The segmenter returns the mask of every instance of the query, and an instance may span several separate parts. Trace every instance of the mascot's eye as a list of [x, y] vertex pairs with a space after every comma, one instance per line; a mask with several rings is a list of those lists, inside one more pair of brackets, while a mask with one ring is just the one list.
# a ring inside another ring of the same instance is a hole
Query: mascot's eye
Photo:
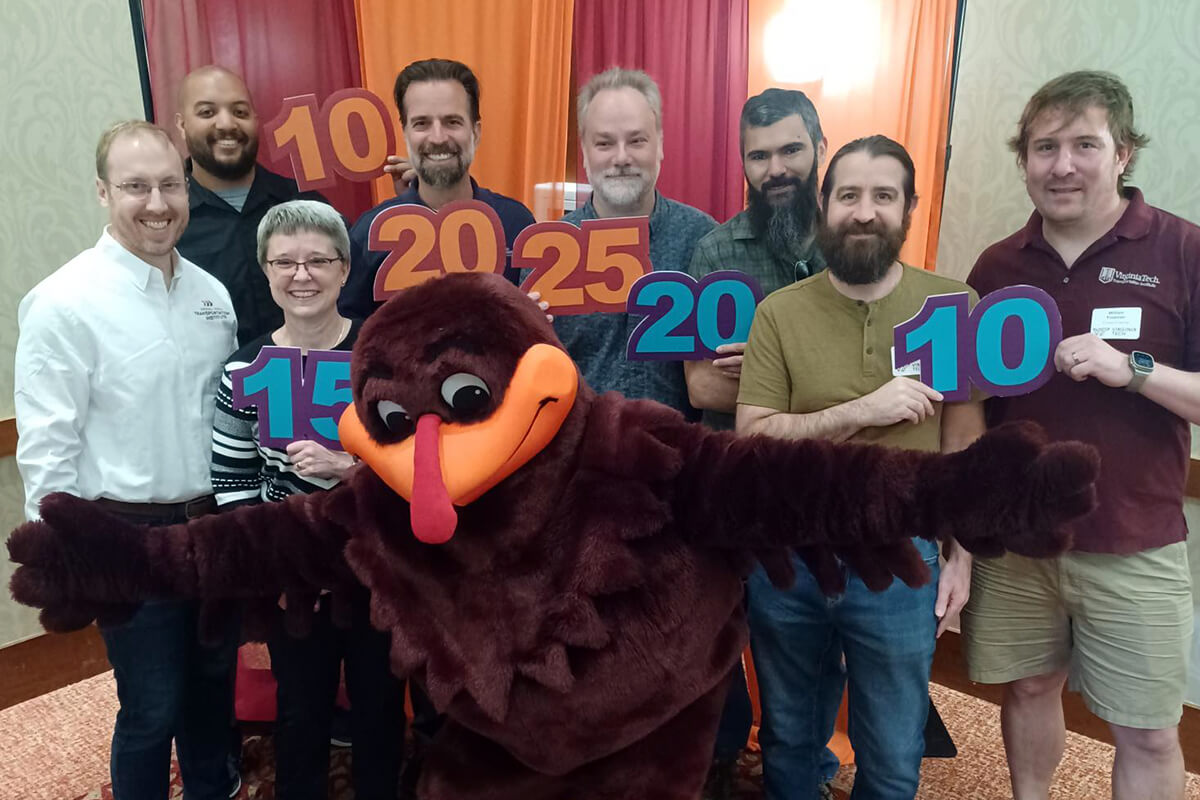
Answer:
[[442, 398], [454, 411], [466, 414], [475, 413], [485, 409], [490, 399], [490, 392], [485, 382], [477, 376], [467, 373], [457, 373], [447, 378], [443, 383], [441, 389]]
[[413, 432], [413, 423], [405, 409], [395, 402], [383, 400], [377, 404], [377, 412], [389, 431], [396, 434], [409, 435]]

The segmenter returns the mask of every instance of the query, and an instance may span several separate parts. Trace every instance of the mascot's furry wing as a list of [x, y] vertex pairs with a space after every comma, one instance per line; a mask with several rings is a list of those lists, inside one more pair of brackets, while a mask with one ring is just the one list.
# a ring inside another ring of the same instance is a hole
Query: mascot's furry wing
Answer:
[[11, 586], [17, 600], [40, 607], [48, 630], [78, 627], [149, 597], [176, 596], [222, 599], [305, 594], [358, 581], [370, 588], [373, 623], [392, 634], [392, 668], [421, 681], [447, 720], [421, 779], [422, 798], [695, 798], [706, 771], [728, 674], [746, 643], [740, 581], [758, 557], [781, 585], [792, 580], [789, 549], [802, 554], [828, 591], [837, 589], [845, 560], [875, 589], [897, 576], [913, 585], [930, 578], [908, 537], [949, 538], [979, 554], [1053, 555], [1068, 545], [1064, 524], [1094, 506], [1095, 455], [1080, 444], [1045, 444], [1034, 427], [998, 428], [961, 453], [948, 456], [815, 441], [789, 442], [707, 431], [659, 404], [596, 395], [582, 382], [538, 308], [496, 275], [454, 275], [408, 290], [387, 303], [364, 325], [351, 363], [354, 404], [342, 419], [342, 442], [364, 462], [333, 490], [158, 529], [134, 528], [77, 499], [55, 494], [42, 503], [43, 520], [19, 527], [8, 543], [18, 567]]

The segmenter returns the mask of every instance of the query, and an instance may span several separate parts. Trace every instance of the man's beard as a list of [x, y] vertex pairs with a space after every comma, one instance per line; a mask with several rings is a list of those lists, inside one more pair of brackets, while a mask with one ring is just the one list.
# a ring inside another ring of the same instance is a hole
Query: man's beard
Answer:
[[[413, 166], [421, 183], [431, 187], [444, 188], [455, 186], [467, 175], [474, 157], [474, 145], [472, 141], [465, 150], [452, 143], [424, 146], [416, 150], [413, 160]], [[430, 155], [450, 154], [451, 158], [441, 161], [430, 161]]]
[[[817, 227], [816, 241], [824, 256], [830, 273], [839, 280], [850, 285], [869, 285], [881, 281], [898, 257], [911, 223], [911, 214], [905, 213], [901, 226], [897, 229], [888, 228], [884, 222], [878, 218], [864, 224], [849, 220], [835, 230], [822, 219]], [[854, 235], [867, 233], [875, 235], [861, 238], [849, 238]]]
[[195, 137], [187, 136], [188, 149], [193, 163], [220, 180], [236, 181], [251, 173], [255, 166], [259, 141], [257, 135], [247, 135], [239, 130], [234, 136], [243, 145], [241, 155], [234, 161], [218, 160], [213, 151], [213, 143], [222, 138], [229, 138], [221, 134], [217, 134]]
[[585, 162], [585, 169], [594, 194], [602, 199], [607, 205], [617, 209], [633, 209], [652, 186], [644, 171], [635, 167], [620, 167], [607, 170], [595, 175]]
[[[804, 245], [812, 234], [817, 208], [816, 194], [817, 188], [815, 168], [806, 179], [783, 177], [767, 180], [759, 190], [748, 184], [748, 210], [752, 229], [756, 237], [776, 257], [788, 262], [795, 262], [803, 259], [806, 252]], [[772, 204], [768, 199], [767, 193], [770, 188], [793, 186], [791, 196], [784, 203]]]

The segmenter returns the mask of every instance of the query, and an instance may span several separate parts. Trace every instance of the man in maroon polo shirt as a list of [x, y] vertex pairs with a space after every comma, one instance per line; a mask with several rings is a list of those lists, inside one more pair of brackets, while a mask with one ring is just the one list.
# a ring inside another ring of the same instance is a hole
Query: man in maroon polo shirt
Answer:
[[1190, 450], [1189, 422], [1200, 422], [1200, 227], [1146, 204], [1139, 189], [1124, 186], [1145, 138], [1134, 129], [1131, 97], [1121, 81], [1107, 72], [1073, 72], [1051, 80], [1029, 100], [1011, 143], [1036, 210], [1023, 229], [983, 251], [967, 282], [982, 295], [1012, 284], [1030, 284], [1048, 291], [1062, 312], [1064, 338], [1054, 355], [1058, 375], [1032, 395], [989, 400], [989, 424], [1026, 418], [1042, 424], [1053, 439], [1078, 439], [1096, 445], [1102, 455], [1097, 511], [1075, 524], [1073, 551], [1040, 563], [1014, 556], [978, 560], [963, 624], [970, 675], [974, 681], [1006, 684], [1001, 720], [1015, 799], [1046, 798], [1066, 741], [1060, 693], [1069, 676], [1092, 712], [1109, 723], [1116, 743], [1113, 798], [1183, 798], [1184, 772], [1178, 736], [1193, 622], [1182, 503]]

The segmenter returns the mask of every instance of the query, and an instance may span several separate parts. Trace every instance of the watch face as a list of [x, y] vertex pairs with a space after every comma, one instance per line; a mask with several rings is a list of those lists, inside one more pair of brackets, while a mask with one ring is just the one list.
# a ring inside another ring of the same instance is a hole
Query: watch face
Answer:
[[1135, 350], [1131, 355], [1131, 359], [1134, 366], [1139, 369], [1150, 370], [1154, 368], [1154, 360], [1149, 354]]

